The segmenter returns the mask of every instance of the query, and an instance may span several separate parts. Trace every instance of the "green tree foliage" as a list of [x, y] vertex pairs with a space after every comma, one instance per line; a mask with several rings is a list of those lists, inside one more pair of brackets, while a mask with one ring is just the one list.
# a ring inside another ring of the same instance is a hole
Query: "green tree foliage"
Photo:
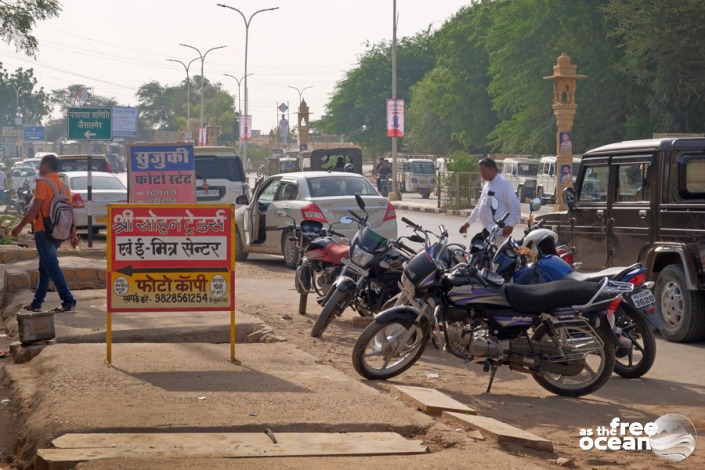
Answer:
[[[368, 45], [368, 49], [360, 56], [357, 66], [347, 72], [342, 80], [337, 84], [332, 97], [326, 108], [326, 116], [322, 121], [322, 126], [327, 133], [345, 135], [347, 139], [357, 142], [373, 153], [387, 152], [391, 147], [390, 139], [386, 136], [386, 100], [391, 97], [391, 45], [388, 41], [372, 45]], [[405, 104], [408, 110], [411, 100], [410, 87], [421, 79], [426, 73], [433, 68], [435, 60], [430, 33], [426, 31], [399, 41], [397, 49], [397, 97], [406, 100]]]
[[39, 43], [33, 35], [32, 31], [37, 21], [49, 19], [58, 16], [61, 10], [59, 0], [0, 0], [0, 38], [7, 44], [14, 43], [18, 51], [21, 51], [33, 57]]
[[[177, 86], [162, 85], [158, 82], [152, 81], [141, 86], [137, 93], [140, 109], [140, 115], [145, 128], [175, 131], [186, 129], [187, 113], [187, 89], [185, 80]], [[224, 143], [236, 141], [236, 135], [232, 127], [237, 120], [237, 115], [234, 98], [218, 82], [214, 83], [204, 80], [204, 125], [208, 125], [211, 118], [215, 118], [217, 123], [221, 128], [221, 134], [219, 140]], [[192, 118], [200, 118], [200, 75], [192, 78], [191, 89], [191, 103], [190, 112]]]
[[616, 24], [610, 34], [619, 40], [626, 56], [618, 66], [628, 79], [645, 89], [644, 100], [632, 109], [629, 118], [630, 127], [627, 133], [637, 136], [657, 132], [703, 132], [705, 125], [705, 46], [705, 2], [698, 0], [661, 1], [656, 0], [610, 0], [603, 10], [606, 16]]
[[49, 98], [42, 88], [37, 88], [37, 82], [32, 69], [18, 69], [11, 74], [0, 64], [0, 126], [14, 127], [17, 110], [17, 100], [19, 96], [19, 107], [25, 124], [38, 124], [44, 121], [50, 112], [49, 103]]

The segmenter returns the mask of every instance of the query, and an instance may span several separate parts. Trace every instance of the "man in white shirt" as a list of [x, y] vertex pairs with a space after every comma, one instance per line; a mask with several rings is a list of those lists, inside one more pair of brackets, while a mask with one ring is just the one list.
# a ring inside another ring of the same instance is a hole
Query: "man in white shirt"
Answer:
[[[490, 231], [496, 226], [495, 219], [499, 220], [504, 214], [510, 213], [504, 223], [504, 229], [498, 232], [495, 241], [498, 245], [508, 236], [512, 233], [513, 227], [520, 222], [521, 214], [521, 207], [520, 202], [511, 185], [502, 175], [498, 174], [496, 162], [490, 158], [484, 158], [479, 163], [479, 169], [481, 176], [485, 182], [478, 203], [471, 213], [466, 222], [460, 229], [460, 233], [466, 234], [469, 226], [479, 218], [485, 229]], [[491, 204], [492, 196], [498, 200], [498, 208], [493, 216]]]

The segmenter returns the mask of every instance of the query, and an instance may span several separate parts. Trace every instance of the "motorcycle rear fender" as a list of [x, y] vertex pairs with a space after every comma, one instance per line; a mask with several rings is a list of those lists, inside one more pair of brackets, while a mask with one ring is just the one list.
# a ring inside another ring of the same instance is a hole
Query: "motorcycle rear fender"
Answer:
[[[375, 317], [375, 322], [380, 323], [390, 322], [392, 321], [413, 323], [419, 315], [419, 309], [409, 306], [399, 306], [386, 310]], [[429, 321], [428, 317], [424, 315], [421, 319], [421, 325], [424, 330], [428, 328]]]
[[618, 339], [615, 334], [612, 330], [609, 322], [607, 318], [606, 312], [602, 311], [586, 316], [589, 323], [593, 328], [601, 330], [605, 336], [609, 339], [610, 343], [615, 347], [619, 347]]
[[[656, 329], [665, 329], [666, 325], [661, 316], [653, 309], [650, 314], [645, 314], [642, 310], [634, 307], [629, 299], [625, 299], [621, 302], [620, 306], [631, 314], [640, 316], [646, 319], [646, 321]], [[640, 287], [636, 288], [632, 295], [636, 293], [641, 291]]]

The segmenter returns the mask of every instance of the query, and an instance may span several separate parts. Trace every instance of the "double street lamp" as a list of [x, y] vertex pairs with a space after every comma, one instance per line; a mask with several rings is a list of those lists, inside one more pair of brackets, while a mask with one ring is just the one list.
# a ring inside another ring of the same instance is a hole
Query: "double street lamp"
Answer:
[[[245, 115], [248, 115], [248, 87], [247, 83], [248, 57], [249, 29], [250, 24], [254, 16], [262, 12], [277, 10], [279, 7], [268, 8], [259, 10], [253, 13], [248, 19], [243, 12], [238, 9], [228, 5], [222, 4], [217, 4], [217, 6], [229, 9], [235, 11], [240, 14], [245, 24], [246, 33], [245, 48], [244, 78], [245, 88]], [[244, 139], [244, 154], [245, 162], [247, 159], [248, 141]]]
[[308, 89], [313, 88], [313, 86], [309, 86], [302, 89], [292, 86], [286, 86], [289, 88], [293, 89], [297, 91], [299, 95], [299, 105], [302, 101], [302, 98], [303, 92], [307, 90]]
[[194, 61], [199, 60], [199, 58], [195, 58], [187, 64], [182, 61], [175, 59], [167, 59], [167, 61], [180, 63], [184, 68], [186, 73], [187, 91], [187, 131], [190, 119], [190, 84], [189, 69], [191, 65]]
[[255, 74], [251, 73], [239, 78], [233, 75], [229, 74], [224, 74], [224, 75], [234, 79], [236, 80], [238, 87], [238, 113], [241, 117], [242, 114], [241, 103], [241, 93], [240, 88], [241, 82], [246, 76], [250, 76]]
[[200, 109], [200, 127], [202, 130], [204, 123], [204, 80], [205, 82], [204, 73], [204, 64], [206, 57], [208, 53], [214, 50], [221, 49], [228, 46], [220, 46], [209, 49], [204, 53], [201, 53], [199, 49], [193, 46], [186, 44], [181, 43], [181, 46], [187, 47], [192, 49], [196, 51], [199, 55], [201, 62], [201, 73], [200, 80], [201, 78], [200, 91], [201, 98]]

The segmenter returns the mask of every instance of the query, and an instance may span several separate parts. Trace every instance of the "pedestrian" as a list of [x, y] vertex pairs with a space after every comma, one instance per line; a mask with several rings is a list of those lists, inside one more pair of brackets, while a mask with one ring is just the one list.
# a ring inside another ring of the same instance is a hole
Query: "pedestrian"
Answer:
[[5, 167], [4, 163], [0, 163], [0, 201], [5, 201], [5, 193], [8, 188], [7, 179], [7, 175], [5, 172], [6, 167]]
[[[57, 250], [62, 242], [53, 239], [45, 228], [45, 218], [49, 218], [51, 204], [54, 197], [54, 192], [47, 180], [51, 180], [61, 193], [67, 193], [68, 200], [71, 200], [70, 190], [61, 181], [57, 172], [59, 163], [58, 157], [52, 153], [42, 158], [39, 167], [40, 178], [37, 179], [32, 205], [23, 219], [12, 231], [12, 236], [18, 237], [24, 227], [29, 223], [33, 224], [35, 241], [39, 259], [39, 279], [32, 302], [24, 306], [25, 310], [36, 312], [40, 312], [48, 290], [50, 280], [53, 282], [62, 302], [60, 307], [54, 309], [56, 313], [75, 310], [77, 303], [69, 289], [57, 257]], [[72, 211], [73, 218], [70, 236], [71, 245], [75, 247], [79, 244], [79, 239], [76, 233], [75, 216]]]
[[[466, 234], [469, 226], [479, 218], [485, 229], [492, 231], [496, 225], [495, 219], [499, 220], [504, 214], [509, 213], [505, 221], [504, 229], [499, 230], [494, 242], [499, 245], [512, 233], [513, 227], [520, 222], [521, 214], [521, 204], [511, 185], [498, 171], [496, 162], [490, 158], [484, 158], [479, 163], [479, 170], [482, 178], [485, 182], [478, 203], [469, 216], [466, 223], [460, 229], [460, 233]], [[492, 202], [493, 196], [498, 201], [498, 208], [492, 213]]]

